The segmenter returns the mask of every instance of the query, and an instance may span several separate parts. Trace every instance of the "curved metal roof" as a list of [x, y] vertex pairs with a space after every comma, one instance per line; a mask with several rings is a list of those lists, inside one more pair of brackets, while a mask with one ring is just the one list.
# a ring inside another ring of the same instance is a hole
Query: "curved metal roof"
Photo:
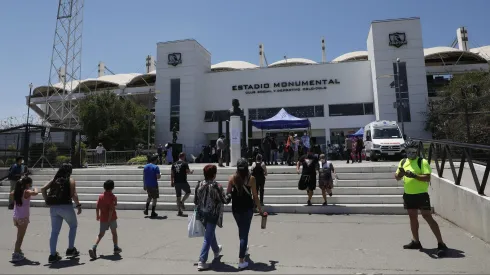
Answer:
[[477, 54], [489, 61], [490, 61], [490, 45], [486, 45], [488, 46], [484, 46], [476, 48], [470, 49], [470, 52], [476, 53]]
[[424, 49], [424, 56], [426, 60], [426, 61], [432, 59], [442, 59], [454, 57], [458, 56], [462, 58], [468, 57], [469, 58], [479, 62], [487, 62], [487, 60], [481, 56], [475, 53], [468, 51], [464, 51], [457, 49], [449, 47], [442, 46], [440, 47], [436, 47], [428, 48]]
[[286, 59], [280, 60], [269, 65], [268, 67], [277, 67], [295, 65], [307, 65], [318, 64], [318, 63], [312, 60], [303, 58], [290, 58]]
[[213, 65], [211, 66], [211, 70], [235, 70], [254, 69], [260, 67], [256, 65], [245, 61], [225, 61]]
[[368, 52], [366, 51], [356, 51], [352, 52], [349, 52], [337, 57], [336, 58], [331, 61], [333, 62], [342, 62], [353, 61], [364, 60], [368, 60]]

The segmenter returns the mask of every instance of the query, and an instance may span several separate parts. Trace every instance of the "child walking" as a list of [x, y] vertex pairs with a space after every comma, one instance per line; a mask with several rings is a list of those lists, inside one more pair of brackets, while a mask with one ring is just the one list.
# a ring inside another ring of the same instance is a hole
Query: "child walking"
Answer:
[[13, 198], [14, 203], [13, 220], [14, 224], [17, 228], [17, 239], [16, 239], [14, 252], [12, 255], [12, 262], [17, 262], [21, 261], [25, 259], [24, 255], [21, 249], [22, 243], [29, 223], [30, 209], [30, 202], [31, 196], [39, 195], [37, 189], [31, 190], [32, 186], [32, 179], [29, 177], [24, 177], [16, 182], [14, 191], [10, 194]]
[[104, 184], [104, 188], [105, 192], [99, 196], [96, 207], [96, 218], [100, 223], [100, 231], [95, 243], [90, 251], [89, 249], [89, 254], [92, 259], [96, 259], [97, 257], [96, 250], [99, 243], [105, 234], [105, 233], [110, 227], [112, 235], [114, 246], [114, 253], [118, 254], [122, 252], [122, 249], [118, 246], [117, 223], [116, 207], [117, 203], [117, 198], [112, 192], [114, 188], [114, 181], [108, 179]]

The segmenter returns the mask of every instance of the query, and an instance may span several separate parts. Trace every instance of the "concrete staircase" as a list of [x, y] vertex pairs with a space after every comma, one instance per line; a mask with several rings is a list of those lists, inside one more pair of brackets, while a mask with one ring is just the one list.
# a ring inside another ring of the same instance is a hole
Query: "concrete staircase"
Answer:
[[[344, 163], [335, 163], [339, 180], [333, 191], [333, 197], [328, 197], [328, 206], [321, 206], [323, 201], [319, 187], [315, 192], [312, 202], [314, 206], [306, 207], [306, 192], [297, 189], [298, 177], [295, 167], [275, 166], [268, 167], [269, 173], [265, 186], [265, 210], [272, 213], [353, 214], [404, 214], [402, 196], [404, 187], [393, 178], [396, 163], [367, 163], [348, 165]], [[108, 179], [114, 180], [116, 184], [114, 192], [118, 198], [118, 209], [124, 209], [143, 210], [147, 196], [142, 187], [142, 170], [135, 167], [108, 167], [106, 168], [80, 169], [74, 170], [73, 177], [77, 183], [77, 191], [84, 208], [94, 208], [98, 196], [103, 190], [103, 182]], [[160, 186], [160, 197], [157, 209], [164, 210], [176, 210], [175, 188], [170, 187], [170, 166], [161, 166], [162, 177], [159, 182]], [[34, 171], [32, 176], [35, 187], [40, 187], [53, 178], [56, 170], [48, 169]], [[203, 179], [202, 172], [203, 165], [195, 164], [190, 167], [195, 170], [194, 174], [187, 177], [192, 188], [194, 188], [198, 180]], [[220, 168], [216, 180], [226, 188], [228, 178], [234, 172], [234, 168]], [[8, 202], [9, 181], [4, 181], [0, 187], [0, 205], [6, 206]], [[45, 206], [41, 194], [30, 202], [32, 206]], [[192, 209], [193, 201], [192, 194], [186, 203], [188, 210]], [[229, 211], [231, 207], [227, 206], [225, 210]]]

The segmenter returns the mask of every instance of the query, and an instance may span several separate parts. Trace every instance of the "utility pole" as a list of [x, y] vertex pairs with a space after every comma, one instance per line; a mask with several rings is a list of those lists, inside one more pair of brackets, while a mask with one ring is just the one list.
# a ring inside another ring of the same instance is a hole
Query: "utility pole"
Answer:
[[[396, 76], [397, 80], [396, 87], [396, 103], [397, 113], [400, 117], [400, 121], [402, 126], [402, 134], [403, 138], [405, 136], [404, 117], [404, 105], [405, 105], [401, 97], [400, 75], [399, 65], [400, 61], [400, 58], [396, 58], [396, 65], [397, 71]], [[402, 108], [401, 110], [399, 109]]]
[[466, 129], [467, 142], [470, 143], [472, 142], [471, 138], [470, 129], [470, 124], [468, 107], [467, 98], [467, 93], [465, 89], [466, 88], [461, 88], [461, 93], [463, 100], [464, 115], [465, 119]]
[[27, 111], [27, 116], [25, 128], [24, 145], [24, 158], [27, 165], [29, 165], [29, 147], [30, 141], [29, 130], [29, 123], [30, 107], [32, 92], [33, 85], [31, 82], [29, 85], [29, 91]]

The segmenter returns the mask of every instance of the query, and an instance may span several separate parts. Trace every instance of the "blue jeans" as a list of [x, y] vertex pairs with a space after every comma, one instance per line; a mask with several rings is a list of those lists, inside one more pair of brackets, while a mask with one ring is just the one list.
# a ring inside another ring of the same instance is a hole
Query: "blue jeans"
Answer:
[[199, 261], [203, 263], [207, 261], [208, 257], [209, 249], [212, 248], [213, 252], [218, 253], [219, 249], [215, 233], [216, 228], [217, 224], [210, 223], [208, 222], [205, 226], [205, 232], [203, 245], [200, 254]]
[[251, 222], [253, 217], [253, 210], [251, 209], [245, 212], [233, 212], [233, 215], [237, 224], [239, 232], [240, 245], [239, 256], [240, 259], [245, 258], [245, 254], [247, 249], [248, 241], [248, 237], [250, 229]]
[[74, 246], [77, 230], [78, 223], [74, 208], [73, 209], [72, 203], [68, 205], [58, 205], [50, 207], [51, 225], [52, 228], [50, 240], [50, 251], [51, 255], [55, 255], [56, 251], [57, 243], [59, 234], [64, 220], [68, 223], [69, 227], [69, 243], [68, 248], [70, 249], [74, 248]]

